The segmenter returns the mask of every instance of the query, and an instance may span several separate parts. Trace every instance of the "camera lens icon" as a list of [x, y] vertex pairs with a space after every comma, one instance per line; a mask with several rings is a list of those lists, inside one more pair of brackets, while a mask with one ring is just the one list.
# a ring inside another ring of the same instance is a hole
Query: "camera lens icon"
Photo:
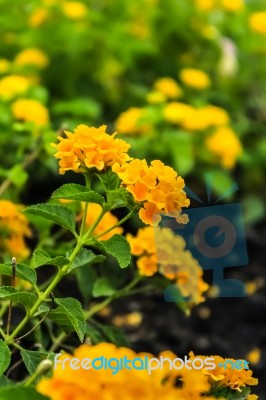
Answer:
[[195, 227], [193, 235], [193, 241], [194, 245], [201, 254], [206, 257], [210, 259], [220, 259], [230, 254], [235, 246], [237, 239], [237, 233], [234, 225], [226, 218], [222, 216], [218, 215], [209, 215], [202, 219], [198, 223]]

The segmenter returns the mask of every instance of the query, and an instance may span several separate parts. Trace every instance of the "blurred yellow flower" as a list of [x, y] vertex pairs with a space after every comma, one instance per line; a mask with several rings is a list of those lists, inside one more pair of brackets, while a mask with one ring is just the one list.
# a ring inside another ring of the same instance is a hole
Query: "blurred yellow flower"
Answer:
[[13, 98], [18, 95], [24, 94], [28, 90], [30, 86], [30, 82], [27, 78], [20, 76], [15, 75], [12, 75], [5, 77], [0, 80], [0, 98], [4, 99], [5, 100], [9, 100]]
[[151, 127], [150, 124], [145, 121], [145, 110], [141, 108], [133, 107], [121, 113], [116, 122], [116, 129], [118, 133], [132, 135], [145, 133], [149, 132]]
[[82, 19], [86, 16], [88, 12], [88, 8], [87, 7], [84, 3], [77, 1], [66, 1], [62, 3], [62, 9], [65, 15], [69, 18], [74, 20], [78, 20]]
[[[163, 351], [158, 355], [158, 359], [167, 361], [161, 363], [161, 368], [153, 369], [151, 374], [139, 363], [146, 357], [154, 363], [154, 355], [147, 353], [137, 353], [127, 347], [117, 347], [113, 344], [103, 342], [93, 346], [83, 344], [75, 350], [73, 355], [65, 353], [58, 357], [57, 367], [53, 371], [52, 377], [44, 377], [37, 383], [37, 391], [53, 400], [85, 400], [89, 399], [106, 400], [133, 400], [137, 399], [142, 400], [152, 399], [169, 400], [214, 400], [213, 396], [207, 395], [217, 382], [216, 375], [206, 374], [204, 369], [189, 369], [184, 366], [178, 369], [171, 367], [179, 357], [170, 351]], [[239, 391], [247, 385], [255, 385], [257, 380], [252, 377], [252, 371], [240, 370], [232, 370], [218, 367], [221, 371], [220, 377], [228, 373], [227, 386], [218, 376], [221, 387], [230, 386], [235, 390]], [[99, 357], [105, 357], [108, 362], [112, 359], [113, 361], [126, 359], [131, 361], [135, 360], [135, 368], [121, 368], [120, 363], [112, 363], [112, 368], [107, 368], [90, 365], [91, 360], [99, 359]], [[202, 356], [195, 356], [191, 351], [189, 361], [207, 358]], [[214, 356], [217, 363], [226, 361], [219, 356]], [[72, 367], [77, 365], [77, 360], [85, 362], [86, 368], [83, 363], [77, 368]], [[254, 395], [249, 395], [249, 400], [255, 400]]]
[[216, 1], [214, 0], [196, 0], [196, 5], [200, 10], [205, 11], [213, 10], [216, 6]]
[[26, 258], [29, 254], [29, 250], [26, 245], [24, 237], [30, 237], [31, 233], [28, 222], [25, 216], [22, 212], [23, 206], [15, 204], [10, 201], [6, 200], [0, 200], [0, 245], [1, 251], [7, 251], [10, 256], [16, 257], [20, 260]]
[[[117, 217], [114, 216], [111, 212], [107, 212], [100, 221], [96, 228], [95, 228], [93, 232], [94, 236], [96, 236], [100, 235], [107, 230], [114, 226], [118, 221]], [[86, 220], [85, 224], [88, 228], [93, 225], [93, 224], [102, 211], [102, 207], [98, 204], [90, 203], [88, 209]], [[123, 232], [123, 228], [121, 227], [116, 227], [111, 231], [104, 235], [99, 238], [99, 240], [107, 240], [116, 234], [122, 234]]]
[[206, 144], [208, 149], [220, 158], [220, 162], [224, 167], [229, 169], [233, 168], [238, 158], [242, 152], [242, 146], [235, 132], [231, 128], [227, 127], [222, 127], [217, 129], [215, 133], [207, 139]]
[[23, 66], [33, 66], [41, 69], [46, 67], [48, 65], [49, 61], [47, 55], [42, 51], [36, 48], [28, 48], [24, 50], [23, 50], [16, 56], [14, 61], [16, 65]]
[[180, 71], [180, 78], [182, 82], [186, 85], [190, 87], [198, 90], [202, 90], [207, 88], [211, 85], [211, 81], [206, 73], [198, 69], [190, 68], [185, 68]]
[[47, 108], [43, 104], [36, 100], [28, 99], [19, 99], [14, 102], [11, 107], [13, 115], [16, 119], [21, 120], [27, 122], [34, 122], [36, 125], [41, 126], [47, 125], [49, 121], [49, 113]]
[[41, 26], [47, 19], [48, 15], [48, 11], [44, 8], [37, 8], [37, 9], [33, 11], [33, 12], [30, 16], [28, 22], [29, 26], [34, 28], [37, 27]]
[[246, 359], [251, 363], [255, 365], [259, 363], [261, 359], [262, 353], [260, 349], [258, 348], [254, 348], [247, 354]]
[[221, 5], [225, 10], [235, 12], [233, 11], [238, 11], [244, 8], [244, 4], [243, 0], [221, 0]]
[[6, 73], [10, 68], [11, 63], [7, 59], [1, 58], [0, 61], [0, 74]]
[[100, 171], [112, 166], [117, 162], [122, 164], [130, 159], [129, 155], [127, 153], [131, 145], [127, 143], [124, 140], [115, 138], [116, 132], [111, 135], [106, 133], [106, 126], [104, 125], [98, 128], [93, 127], [89, 127], [85, 125], [79, 125], [74, 131], [74, 133], [65, 131], [66, 138], [58, 137], [59, 143], [51, 145], [57, 149], [55, 157], [59, 159], [59, 173], [62, 174], [69, 170], [79, 173], [84, 173], [87, 168], [95, 168]]
[[155, 90], [161, 93], [165, 96], [170, 99], [174, 99], [178, 98], [182, 96], [182, 90], [175, 80], [169, 77], [165, 77], [157, 80], [154, 84], [154, 86]]
[[149, 104], [160, 104], [165, 102], [166, 101], [166, 97], [162, 92], [154, 90], [154, 91], [149, 92], [146, 96], [146, 99]]
[[266, 11], [263, 11], [259, 12], [255, 12], [251, 14], [249, 21], [250, 26], [252, 30], [258, 33], [262, 34], [266, 34]]
[[188, 207], [189, 201], [184, 190], [184, 180], [171, 167], [164, 165], [161, 161], [157, 160], [152, 161], [150, 167], [145, 160], [134, 159], [129, 162], [122, 165], [114, 164], [113, 169], [122, 181], [122, 185], [132, 194], [136, 202], [143, 206], [139, 211], [139, 217], [145, 224], [152, 225], [157, 225], [161, 219], [160, 212], [178, 218], [182, 211], [182, 207]]
[[174, 124], [180, 124], [186, 117], [188, 115], [190, 116], [193, 111], [193, 107], [187, 104], [178, 102], [172, 102], [167, 104], [166, 104], [163, 111], [163, 114], [166, 120], [167, 121]]
[[146, 227], [140, 229], [135, 237], [129, 234], [126, 237], [131, 247], [131, 253], [139, 258], [137, 260], [137, 265], [140, 275], [151, 276], [158, 272], [168, 278], [174, 281], [184, 297], [186, 298], [190, 305], [198, 304], [205, 300], [203, 294], [208, 289], [208, 285], [202, 279], [203, 273], [202, 269], [196, 260], [189, 251], [185, 249], [186, 244], [184, 240], [181, 236], [177, 235], [167, 228], [158, 228]]

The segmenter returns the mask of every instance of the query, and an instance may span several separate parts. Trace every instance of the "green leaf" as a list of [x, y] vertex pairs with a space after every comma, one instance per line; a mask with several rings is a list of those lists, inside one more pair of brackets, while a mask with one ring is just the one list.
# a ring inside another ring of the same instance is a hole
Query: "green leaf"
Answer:
[[85, 267], [87, 266], [76, 269], [76, 273], [77, 283], [80, 291], [84, 300], [85, 306], [89, 303], [91, 295], [92, 295], [92, 291], [95, 280], [96, 281], [97, 277], [95, 269], [89, 266]]
[[105, 172], [96, 174], [104, 186], [107, 191], [109, 190], [113, 190], [118, 188], [120, 181], [120, 180], [117, 174], [113, 172], [111, 168], [110, 168]]
[[210, 396], [212, 396], [216, 398], [223, 398], [229, 400], [246, 400], [248, 396], [250, 393], [250, 388], [248, 387], [240, 387], [241, 391], [237, 391], [229, 388], [227, 387], [220, 387], [216, 388], [210, 392]]
[[255, 196], [250, 195], [250, 196], [245, 197], [242, 201], [243, 208], [244, 212], [244, 220], [246, 224], [253, 224], [260, 221], [263, 217], [265, 214], [266, 208], [263, 200]]
[[60, 299], [58, 298], [54, 301], [60, 306], [53, 310], [49, 313], [49, 317], [53, 320], [59, 325], [63, 327], [70, 328], [71, 330], [75, 330], [81, 342], [83, 341], [86, 328], [86, 324], [82, 307], [79, 301], [75, 299], [71, 298], [66, 298]]
[[92, 293], [94, 297], [109, 296], [110, 296], [114, 294], [116, 290], [113, 288], [107, 278], [104, 277], [99, 279], [94, 283]]
[[15, 288], [8, 286], [4, 286], [0, 288], [0, 300], [11, 300], [15, 302], [16, 303], [22, 304], [26, 309], [29, 309], [36, 303], [37, 297], [36, 295], [31, 293], [25, 292], [20, 292], [15, 289]]
[[99, 204], [102, 205], [104, 201], [104, 197], [99, 194], [96, 192], [88, 189], [84, 186], [77, 184], [65, 184], [58, 189], [52, 194], [52, 198], [66, 199], [71, 200], [81, 201]]
[[133, 198], [127, 190], [123, 188], [119, 188], [117, 189], [108, 191], [107, 194], [107, 202], [106, 207], [110, 210], [117, 209], [115, 208], [127, 207], [131, 208], [134, 207], [134, 203]]
[[113, 236], [110, 239], [96, 242], [96, 246], [112, 256], [117, 260], [119, 265], [121, 268], [125, 268], [130, 264], [131, 256], [130, 246], [126, 239], [123, 235], [119, 235], [117, 234]]
[[187, 133], [178, 132], [175, 136], [171, 135], [170, 141], [168, 142], [169, 150], [172, 154], [173, 162], [175, 168], [179, 174], [184, 175], [188, 174], [193, 168], [195, 163], [195, 160], [193, 148], [192, 137]]
[[2, 375], [0, 378], [0, 388], [3, 387], [9, 386], [11, 383], [6, 376]]
[[66, 257], [62, 256], [58, 256], [53, 258], [45, 251], [41, 249], [36, 249], [33, 254], [33, 258], [34, 268], [37, 268], [43, 265], [54, 265], [58, 267], [62, 267], [67, 264], [69, 263], [69, 261]]
[[75, 213], [71, 210], [66, 207], [60, 205], [48, 204], [43, 203], [43, 204], [32, 205], [25, 210], [26, 213], [37, 215], [47, 219], [54, 222], [54, 223], [59, 225], [66, 229], [72, 231], [70, 232], [75, 233], [76, 220]]
[[48, 400], [48, 397], [46, 397], [37, 392], [35, 388], [30, 386], [26, 387], [24, 386], [10, 386], [6, 387], [0, 388], [0, 400], [8, 400], [12, 399], [25, 400]]
[[54, 357], [55, 354], [46, 352], [33, 351], [22, 349], [20, 352], [24, 363], [30, 375], [32, 375], [35, 373], [38, 366], [42, 361], [47, 359], [53, 361]]
[[[34, 285], [36, 284], [37, 279], [36, 272], [29, 265], [21, 263], [17, 264], [16, 272], [16, 276]], [[12, 276], [12, 266], [9, 264], [0, 264], [0, 274], [11, 276]]]
[[0, 375], [1, 377], [8, 367], [10, 363], [11, 357], [11, 353], [8, 346], [0, 339]]
[[80, 97], [82, 98], [76, 98], [72, 100], [64, 101], [60, 101], [55, 104], [53, 108], [53, 111], [57, 114], [69, 114], [74, 116], [75, 117], [79, 117], [78, 120], [81, 117], [87, 117], [95, 119], [99, 116], [101, 110], [99, 105], [94, 99], [90, 98], [84, 98]]
[[128, 347], [129, 345], [128, 341], [127, 340], [122, 331], [118, 328], [112, 326], [100, 324], [101, 323], [87, 323], [86, 334], [89, 338], [93, 345], [102, 342], [109, 342], [113, 343], [118, 346], [124, 346]]
[[21, 186], [22, 188], [28, 178], [28, 176], [27, 172], [25, 172], [21, 164], [17, 164], [11, 168], [8, 174], [8, 179], [16, 186], [20, 188]]
[[106, 258], [106, 257], [102, 255], [98, 255], [94, 254], [91, 250], [86, 249], [82, 249], [77, 255], [70, 268], [68, 272], [70, 272], [78, 268], [88, 266], [97, 263], [102, 263]]

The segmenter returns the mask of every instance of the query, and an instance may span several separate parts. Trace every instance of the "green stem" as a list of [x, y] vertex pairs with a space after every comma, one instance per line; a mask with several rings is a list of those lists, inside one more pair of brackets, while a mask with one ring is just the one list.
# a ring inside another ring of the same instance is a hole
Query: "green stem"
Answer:
[[137, 207], [133, 208], [129, 214], [128, 214], [121, 220], [114, 225], [98, 235], [94, 237], [96, 239], [101, 238], [99, 237], [103, 236], [111, 231], [117, 227], [121, 226], [124, 222], [125, 222], [135, 213], [136, 209], [136, 208]]

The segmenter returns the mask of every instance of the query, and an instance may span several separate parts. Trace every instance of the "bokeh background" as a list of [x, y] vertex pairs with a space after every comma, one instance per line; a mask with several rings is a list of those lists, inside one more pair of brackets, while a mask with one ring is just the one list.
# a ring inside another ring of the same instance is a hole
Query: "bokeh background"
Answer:
[[[213, 174], [212, 201], [216, 200], [236, 182], [240, 189], [225, 198], [224, 203], [240, 202], [243, 208], [249, 257], [248, 266], [228, 269], [226, 276], [239, 278], [246, 283], [247, 296], [243, 299], [221, 298], [213, 290], [204, 304], [195, 308], [189, 318], [182, 315], [175, 305], [165, 303], [160, 296], [115, 303], [113, 309], [105, 310], [101, 318], [122, 327], [136, 350], [157, 352], [169, 348], [183, 356], [192, 349], [198, 354], [218, 354], [225, 357], [248, 358], [260, 383], [256, 393], [266, 395], [266, 328], [265, 245], [266, 241], [265, 208], [266, 138], [265, 134], [266, 112], [266, 0], [106, 0], [68, 1], [58, 0], [12, 1], [0, 0], [0, 179], [0, 196], [26, 204], [46, 201], [53, 189], [70, 180], [70, 175], [60, 178], [50, 143], [65, 130], [71, 130], [80, 123], [95, 126], [106, 124], [110, 132], [115, 131], [132, 144], [132, 155], [139, 158], [159, 159], [175, 168], [185, 179], [188, 186], [207, 204], [205, 173]], [[135, 233], [139, 225], [137, 221], [126, 229]], [[204, 274], [211, 285], [213, 274], [209, 271]]]

